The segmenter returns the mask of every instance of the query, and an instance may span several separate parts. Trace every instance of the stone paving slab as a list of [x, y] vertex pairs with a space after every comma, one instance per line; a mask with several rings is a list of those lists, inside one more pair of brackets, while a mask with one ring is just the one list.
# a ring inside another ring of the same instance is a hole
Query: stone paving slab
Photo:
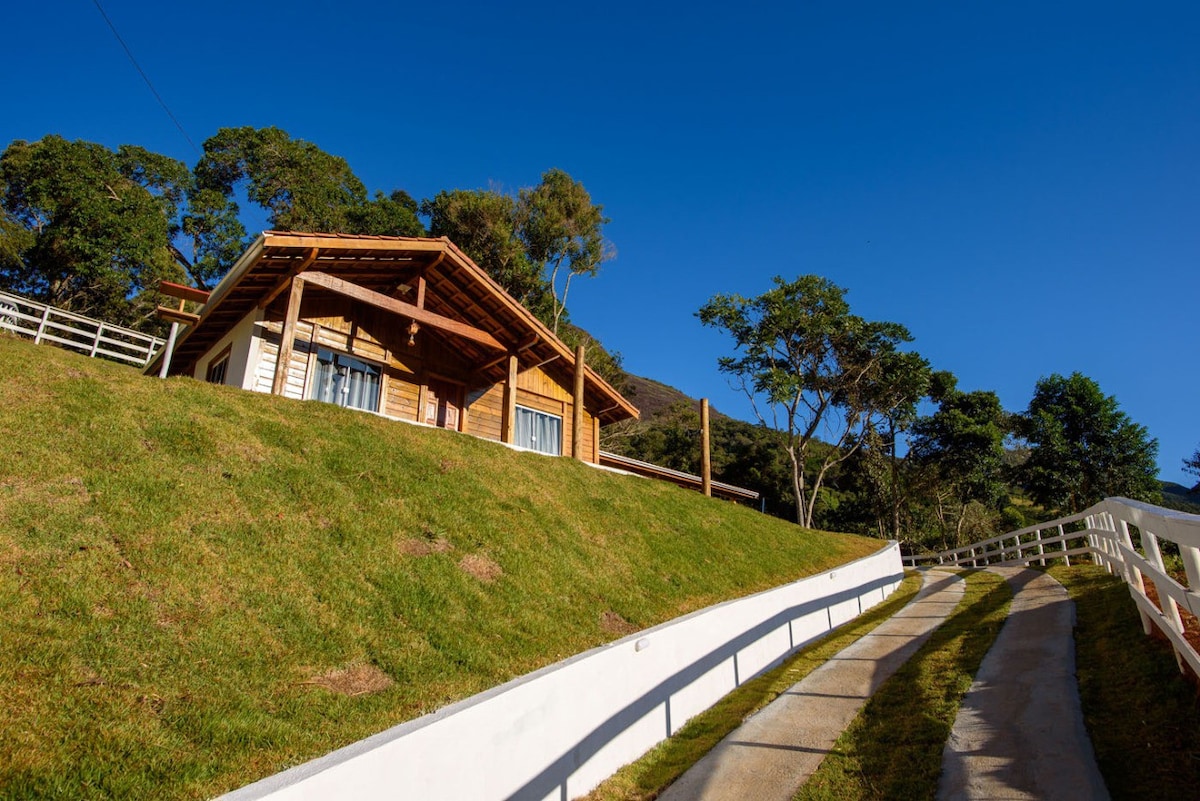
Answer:
[[1028, 569], [994, 567], [989, 569], [1005, 577], [1014, 593], [1008, 618], [983, 662], [961, 706], [944, 751], [938, 797], [943, 801], [966, 799], [1109, 799], [1081, 713], [1076, 675], [1073, 633], [1074, 607], [1065, 588], [1047, 574]]
[[789, 801], [804, 781], [812, 774], [869, 697], [923, 644], [935, 628], [955, 609], [964, 592], [963, 580], [957, 575], [931, 570], [924, 572], [922, 590], [905, 608], [805, 677], [728, 736], [659, 796], [662, 801], [774, 801]]

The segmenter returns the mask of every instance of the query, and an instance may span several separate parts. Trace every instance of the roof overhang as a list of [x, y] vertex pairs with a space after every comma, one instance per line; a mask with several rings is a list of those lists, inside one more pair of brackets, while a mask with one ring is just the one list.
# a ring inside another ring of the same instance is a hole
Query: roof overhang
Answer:
[[[424, 322], [438, 328], [437, 321], [457, 321], [460, 330], [447, 323], [438, 329], [475, 368], [482, 381], [497, 382], [505, 378], [507, 353], [518, 353], [521, 366], [554, 365], [553, 369], [574, 370], [575, 353], [447, 238], [390, 237], [267, 231], [259, 235], [215, 288], [200, 311], [198, 320], [177, 342], [169, 373], [187, 374], [193, 371], [197, 360], [251, 311], [269, 304], [290, 284], [292, 276], [310, 274], [312, 285], [334, 291], [352, 286], [370, 300], [403, 297], [392, 301], [388, 310], [404, 317], [406, 308], [417, 309], [404, 294], [421, 280], [427, 288]], [[605, 424], [639, 416], [636, 408], [585, 363], [585, 403]], [[159, 356], [146, 367], [147, 374], [157, 372]]]

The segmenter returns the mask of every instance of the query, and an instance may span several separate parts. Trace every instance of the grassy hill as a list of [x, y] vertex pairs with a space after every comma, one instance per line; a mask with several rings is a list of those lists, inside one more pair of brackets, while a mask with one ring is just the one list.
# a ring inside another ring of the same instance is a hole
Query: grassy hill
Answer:
[[575, 653], [718, 601], [760, 590], [874, 552], [879, 541], [813, 532], [663, 483], [606, 473], [572, 461], [512, 451], [496, 444], [311, 402], [301, 403], [178, 378], [161, 382], [120, 366], [0, 336], [0, 429], [6, 433], [0, 476], [0, 699], [7, 719], [0, 729], [0, 797], [203, 797], [226, 791]]

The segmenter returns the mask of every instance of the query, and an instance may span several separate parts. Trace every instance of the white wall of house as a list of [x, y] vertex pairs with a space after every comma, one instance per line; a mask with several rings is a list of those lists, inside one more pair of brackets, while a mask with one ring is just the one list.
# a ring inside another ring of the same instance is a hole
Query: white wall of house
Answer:
[[787, 655], [887, 598], [903, 578], [898, 545], [892, 542], [876, 554], [792, 584], [702, 610], [569, 659], [226, 795], [226, 801], [352, 798], [357, 799], [412, 798], [436, 800], [541, 799], [557, 801], [579, 797], [627, 763], [633, 761], [740, 684], [780, 662]]
[[262, 314], [261, 310], [256, 310], [245, 317], [200, 358], [193, 373], [194, 378], [205, 380], [210, 363], [223, 352], [226, 346], [232, 344], [230, 359], [225, 378], [225, 384], [246, 389], [254, 389], [254, 370], [250, 367], [256, 364], [258, 359], [258, 345], [255, 333]]

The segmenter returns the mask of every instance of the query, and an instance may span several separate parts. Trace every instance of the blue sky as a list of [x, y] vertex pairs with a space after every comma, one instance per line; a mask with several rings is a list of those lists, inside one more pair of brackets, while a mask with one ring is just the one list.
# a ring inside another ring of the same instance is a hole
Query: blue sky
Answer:
[[[1092, 377], [1159, 441], [1162, 478], [1187, 483], [1179, 462], [1200, 444], [1196, 308], [1200, 293], [1200, 6], [1192, 2], [890, 2], [503, 4], [257, 2], [186, 4], [102, 0], [105, 10], [196, 145], [224, 126], [274, 125], [346, 159], [371, 190], [403, 188], [419, 199], [443, 189], [532, 186], [547, 168], [561, 167], [583, 183], [612, 219], [606, 231], [619, 255], [594, 279], [572, 287], [571, 316], [624, 356], [627, 369], [672, 384], [737, 416], [749, 416], [748, 404], [726, 386], [714, 363], [730, 346], [720, 333], [701, 328], [693, 313], [716, 292], [761, 293], [774, 275], [823, 274], [846, 288], [855, 313], [908, 325], [916, 351], [959, 376], [962, 389], [995, 389], [1008, 410], [1024, 409], [1039, 377], [1078, 370]], [[5, 99], [0, 145], [53, 133], [111, 145], [133, 143], [194, 163], [198, 156], [147, 90], [91, 1], [10, 4], [0, 65]]]

